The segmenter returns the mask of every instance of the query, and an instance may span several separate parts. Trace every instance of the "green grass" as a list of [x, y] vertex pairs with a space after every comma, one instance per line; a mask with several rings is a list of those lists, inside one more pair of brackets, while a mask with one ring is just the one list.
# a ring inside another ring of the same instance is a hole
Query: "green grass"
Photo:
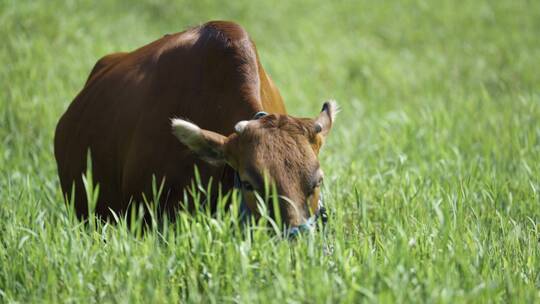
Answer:
[[[254, 1], [150, 1], [146, 4], [106, 1], [26, 1], [1, 0], [0, 8], [0, 302], [100, 302], [147, 303], [198, 302], [354, 303], [360, 300], [388, 302], [540, 302], [540, 16], [540, 1], [403, 1], [392, 3], [375, 1], [290, 1], [281, 3]], [[321, 234], [292, 243], [278, 239], [273, 234], [258, 230], [249, 239], [236, 228], [234, 215], [224, 213], [217, 217], [180, 215], [177, 224], [150, 230], [143, 236], [122, 224], [85, 226], [77, 222], [62, 202], [52, 148], [53, 133], [57, 120], [81, 88], [96, 59], [110, 52], [134, 49], [163, 35], [213, 19], [229, 19], [241, 23], [256, 41], [263, 64], [280, 89], [291, 114], [314, 117], [325, 98], [337, 98], [343, 109], [321, 157], [331, 218], [325, 239]]]

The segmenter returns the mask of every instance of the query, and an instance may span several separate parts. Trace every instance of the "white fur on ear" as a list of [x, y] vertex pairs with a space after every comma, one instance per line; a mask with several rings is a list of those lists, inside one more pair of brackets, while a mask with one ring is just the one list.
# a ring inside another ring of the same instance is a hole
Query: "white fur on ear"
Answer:
[[335, 120], [337, 114], [340, 110], [338, 105], [335, 100], [329, 100], [324, 102], [323, 106], [319, 115], [314, 121], [315, 125], [314, 130], [316, 134], [321, 134], [323, 137], [327, 135], [331, 128]]
[[200, 138], [201, 134], [201, 129], [196, 125], [192, 123], [182, 119], [172, 119], [171, 122], [173, 133], [179, 140], [189, 145], [192, 142]]
[[240, 134], [241, 133], [243, 132], [249, 123], [250, 122], [245, 120], [237, 123], [234, 128], [236, 133]]
[[325, 104], [325, 108], [323, 108], [323, 112], [325, 110], [327, 110], [330, 115], [332, 122], [336, 120], [335, 119], [337, 115], [341, 110], [341, 109], [338, 104], [335, 100], [331, 99], [332, 100], [328, 100]]
[[195, 153], [202, 159], [213, 165], [221, 165], [226, 162], [224, 154], [224, 147], [228, 138], [218, 133], [202, 129], [193, 123], [182, 119], [172, 119], [171, 122], [172, 132], [177, 139], [193, 152]]

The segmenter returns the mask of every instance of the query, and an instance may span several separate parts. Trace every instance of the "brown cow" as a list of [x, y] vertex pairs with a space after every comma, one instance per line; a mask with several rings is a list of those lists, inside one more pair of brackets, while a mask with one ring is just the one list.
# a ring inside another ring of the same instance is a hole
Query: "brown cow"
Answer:
[[[179, 206], [186, 188], [191, 182], [196, 164], [203, 181], [218, 180], [224, 192], [233, 188], [235, 170], [243, 183], [242, 192], [249, 208], [256, 214], [253, 191], [261, 190], [264, 176], [274, 183], [280, 196], [282, 219], [291, 227], [301, 226], [318, 208], [317, 202], [322, 175], [317, 158], [319, 149], [332, 124], [337, 109], [334, 103], [326, 103], [317, 119], [301, 119], [288, 116], [278, 90], [259, 62], [255, 46], [244, 29], [233, 22], [215, 21], [164, 37], [132, 52], [111, 54], [100, 59], [93, 69], [83, 89], [76, 97], [58, 123], [55, 138], [55, 153], [63, 193], [68, 197], [74, 185], [76, 211], [79, 217], [87, 217], [87, 203], [81, 175], [86, 171], [87, 151], [91, 152], [93, 177], [101, 186], [95, 213], [107, 218], [112, 210], [117, 213], [125, 213], [131, 201], [142, 201], [144, 195], [151, 197], [152, 178], [165, 181], [160, 208], [172, 215]], [[260, 111], [271, 113], [256, 120], [247, 121]]]

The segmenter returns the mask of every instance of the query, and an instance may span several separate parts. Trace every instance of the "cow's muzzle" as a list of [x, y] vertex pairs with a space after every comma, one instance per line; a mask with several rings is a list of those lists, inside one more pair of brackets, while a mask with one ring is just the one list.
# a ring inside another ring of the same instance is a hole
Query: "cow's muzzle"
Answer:
[[318, 209], [316, 213], [312, 216], [306, 220], [306, 222], [300, 225], [288, 228], [287, 236], [291, 239], [293, 239], [304, 233], [310, 233], [317, 229], [319, 220], [321, 224], [322, 229], [324, 229], [328, 221], [328, 214], [323, 202], [323, 198], [322, 194], [319, 198]]

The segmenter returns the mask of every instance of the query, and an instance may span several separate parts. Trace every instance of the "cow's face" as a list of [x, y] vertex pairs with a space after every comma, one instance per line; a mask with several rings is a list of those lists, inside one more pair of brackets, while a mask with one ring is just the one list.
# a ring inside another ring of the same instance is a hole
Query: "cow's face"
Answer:
[[[234, 133], [227, 137], [201, 128], [191, 123], [177, 118], [172, 121], [173, 131], [178, 139], [201, 157], [209, 162], [217, 165], [227, 163], [237, 171], [242, 182], [242, 193], [252, 213], [257, 214], [257, 205], [256, 192], [262, 197], [269, 197], [264, 191], [272, 187], [265, 187], [265, 180], [278, 191], [281, 218], [288, 227], [298, 227], [304, 225], [309, 218], [318, 211], [320, 191], [323, 175], [318, 159], [319, 151], [332, 126], [338, 109], [335, 102], [326, 102], [319, 116], [313, 119], [292, 117], [287, 115], [277, 115], [271, 114], [254, 120], [237, 122]], [[273, 203], [268, 203], [268, 209], [273, 211]]]

